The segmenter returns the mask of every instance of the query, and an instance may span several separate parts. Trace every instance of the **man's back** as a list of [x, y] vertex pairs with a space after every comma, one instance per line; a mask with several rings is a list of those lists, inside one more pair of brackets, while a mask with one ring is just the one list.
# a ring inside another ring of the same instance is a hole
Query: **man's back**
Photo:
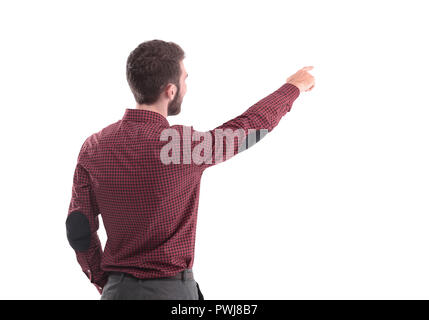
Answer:
[[107, 239], [101, 266], [104, 271], [119, 271], [126, 267], [127, 272], [139, 278], [154, 278], [171, 276], [184, 269], [192, 267], [200, 180], [203, 170], [197, 166], [178, 164], [165, 165], [160, 160], [161, 149], [167, 143], [160, 139], [162, 130], [169, 128], [167, 120], [156, 112], [134, 109], [127, 109], [122, 120], [110, 125], [87, 139], [79, 156], [79, 162], [90, 178], [93, 201], [102, 217], [107, 235]]

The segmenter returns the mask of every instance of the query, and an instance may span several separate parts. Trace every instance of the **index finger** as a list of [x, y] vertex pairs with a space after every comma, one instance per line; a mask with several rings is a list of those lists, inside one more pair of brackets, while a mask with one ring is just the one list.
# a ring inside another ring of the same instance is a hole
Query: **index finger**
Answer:
[[303, 68], [302, 69], [302, 70], [307, 71], [311, 70], [315, 67], [313, 66], [307, 66]]

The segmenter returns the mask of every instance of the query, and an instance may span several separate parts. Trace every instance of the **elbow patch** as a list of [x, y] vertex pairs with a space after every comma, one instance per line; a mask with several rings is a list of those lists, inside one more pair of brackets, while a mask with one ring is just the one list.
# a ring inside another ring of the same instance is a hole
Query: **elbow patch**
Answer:
[[82, 212], [78, 211], [73, 211], [68, 215], [66, 222], [67, 238], [72, 248], [77, 251], [85, 251], [89, 249], [91, 237], [90, 225], [88, 219]]

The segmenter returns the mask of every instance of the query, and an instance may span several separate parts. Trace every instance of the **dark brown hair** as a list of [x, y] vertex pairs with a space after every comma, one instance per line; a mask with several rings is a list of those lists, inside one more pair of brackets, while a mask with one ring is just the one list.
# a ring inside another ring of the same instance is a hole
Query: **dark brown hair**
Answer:
[[180, 61], [185, 58], [185, 54], [180, 46], [173, 42], [166, 42], [162, 40], [155, 39], [141, 43], [131, 52], [127, 60], [126, 71], [127, 80], [135, 99], [138, 104], [151, 104], [157, 101], [161, 93], [165, 88], [168, 83], [172, 83], [179, 87], [180, 76], [181, 74]]

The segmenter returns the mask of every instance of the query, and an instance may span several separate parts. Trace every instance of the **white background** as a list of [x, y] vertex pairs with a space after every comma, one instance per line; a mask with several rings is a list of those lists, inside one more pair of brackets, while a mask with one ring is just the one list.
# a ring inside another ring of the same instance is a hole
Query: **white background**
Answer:
[[[125, 108], [135, 108], [135, 103], [126, 82], [125, 63], [128, 54], [141, 42], [153, 39], [176, 42], [185, 50], [188, 88], [180, 115], [168, 118], [170, 124], [192, 125], [199, 130], [209, 130], [240, 114], [253, 104], [281, 86], [289, 76], [304, 66], [313, 65], [316, 85], [312, 92], [302, 93], [280, 124], [259, 143], [228, 161], [207, 169], [202, 179], [193, 272], [206, 299], [428, 299], [429, 276], [428, 231], [429, 154], [428, 149], [428, 24], [426, 1], [247, 1], [17, 1], [2, 1], [0, 5], [1, 49], [0, 53], [1, 173], [0, 271], [2, 276], [0, 299], [99, 299], [99, 294], [83, 273], [66, 238], [65, 225], [77, 155], [85, 138], [122, 118]], [[99, 234], [104, 245], [105, 233], [101, 223]]]

